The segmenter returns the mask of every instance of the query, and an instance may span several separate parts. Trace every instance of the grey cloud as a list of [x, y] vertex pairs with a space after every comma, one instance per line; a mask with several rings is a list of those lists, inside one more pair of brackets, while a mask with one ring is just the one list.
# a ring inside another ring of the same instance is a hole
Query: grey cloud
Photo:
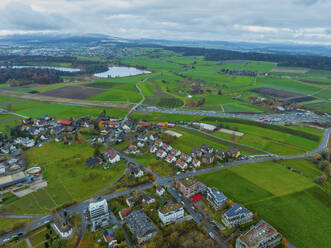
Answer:
[[[179, 0], [65, 0], [47, 1], [43, 0], [18, 0], [0, 10], [0, 30], [56, 30], [77, 33], [100, 33], [133, 38], [189, 39], [219, 40], [277, 42], [286, 42], [291, 41], [298, 42], [299, 38], [304, 42], [331, 43], [331, 34], [327, 30], [331, 21], [329, 13], [331, 6], [331, 1], [315, 0], [280, 0], [276, 1], [262, 0]], [[38, 10], [34, 10], [29, 6], [28, 2]]]
[[59, 30], [67, 25], [71, 22], [67, 18], [59, 14], [53, 13], [45, 13], [33, 10], [30, 6], [24, 3], [16, 2], [11, 2], [4, 7], [0, 9], [0, 27], [5, 29], [24, 30], [30, 31], [49, 30]]

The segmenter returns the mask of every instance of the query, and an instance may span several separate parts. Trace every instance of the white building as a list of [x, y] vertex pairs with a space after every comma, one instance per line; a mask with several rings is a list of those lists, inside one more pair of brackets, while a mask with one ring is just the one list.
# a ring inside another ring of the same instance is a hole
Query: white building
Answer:
[[162, 223], [166, 225], [170, 223], [174, 222], [184, 217], [184, 210], [182, 206], [180, 204], [176, 203], [168, 203], [168, 204], [158, 211], [159, 218], [161, 219]]
[[216, 130], [216, 126], [208, 124], [202, 123], [200, 123], [200, 129], [203, 130], [212, 132]]
[[207, 188], [207, 199], [216, 210], [218, 210], [222, 208], [226, 203], [228, 200], [228, 199], [224, 194], [220, 192], [215, 188]]
[[2, 163], [0, 163], [0, 175], [3, 174], [5, 174], [5, 165]]
[[263, 220], [262, 220], [256, 225], [251, 227], [250, 230], [243, 234], [238, 237], [236, 241], [236, 248], [271, 248], [279, 245], [282, 239], [277, 230]]
[[109, 225], [109, 213], [107, 201], [104, 199], [105, 200], [90, 203], [88, 209], [90, 216], [92, 225], [91, 230], [93, 232], [100, 229], [105, 226]]

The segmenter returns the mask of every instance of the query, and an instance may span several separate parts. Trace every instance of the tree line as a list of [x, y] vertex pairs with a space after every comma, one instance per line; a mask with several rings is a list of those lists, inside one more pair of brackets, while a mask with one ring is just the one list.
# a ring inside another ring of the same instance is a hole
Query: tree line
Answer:
[[183, 54], [185, 56], [204, 56], [206, 60], [214, 61], [233, 60], [246, 60], [261, 61], [276, 62], [280, 66], [300, 67], [304, 67], [314, 69], [331, 70], [331, 57], [323, 56], [296, 55], [284, 54], [259, 53], [255, 52], [241, 52], [228, 50], [216, 49], [199, 48], [183, 47], [163, 47], [164, 49]]

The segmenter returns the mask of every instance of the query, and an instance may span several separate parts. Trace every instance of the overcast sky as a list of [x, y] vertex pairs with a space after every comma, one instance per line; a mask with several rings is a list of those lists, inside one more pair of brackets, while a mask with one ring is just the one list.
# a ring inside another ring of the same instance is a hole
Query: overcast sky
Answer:
[[331, 0], [0, 0], [0, 35], [16, 33], [43, 32], [57, 32], [81, 34], [86, 33], [98, 33], [127, 38], [148, 38], [186, 40], [214, 40], [227, 41], [276, 42], [286, 43], [291, 42], [310, 44], [324, 44], [331, 45]]

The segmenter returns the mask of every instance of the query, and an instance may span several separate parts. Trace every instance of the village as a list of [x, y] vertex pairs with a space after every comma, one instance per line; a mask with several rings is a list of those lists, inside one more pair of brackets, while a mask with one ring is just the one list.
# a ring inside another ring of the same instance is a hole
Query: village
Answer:
[[[116, 166], [122, 159], [127, 160], [127, 166], [129, 181], [139, 178], [145, 178], [145, 182], [153, 182], [155, 186], [146, 190], [134, 192], [128, 196], [121, 196], [108, 201], [101, 196], [95, 201], [91, 201], [84, 211], [87, 223], [91, 232], [102, 232], [104, 240], [109, 248], [118, 246], [122, 247], [146, 244], [162, 230], [167, 226], [176, 223], [194, 222], [204, 226], [206, 238], [214, 240], [218, 243], [235, 243], [235, 247], [275, 247], [282, 241], [281, 235], [270, 225], [263, 220], [259, 220], [257, 214], [234, 202], [217, 189], [208, 187], [193, 177], [184, 177], [179, 179], [175, 177], [187, 171], [195, 171], [203, 167], [214, 166], [219, 163], [237, 160], [246, 157], [241, 154], [239, 149], [230, 146], [227, 152], [203, 143], [199, 148], [192, 144], [191, 153], [185, 153], [169, 144], [174, 139], [180, 139], [181, 134], [175, 131], [176, 125], [186, 125], [205, 132], [214, 132], [217, 127], [209, 124], [196, 122], [184, 123], [172, 123], [162, 122], [156, 123], [140, 120], [129, 120], [124, 123], [117, 117], [107, 116], [102, 112], [99, 117], [93, 119], [86, 117], [76, 119], [56, 120], [48, 116], [37, 119], [25, 119], [11, 131], [11, 137], [2, 136], [1, 146], [2, 160], [0, 167], [0, 190], [1, 202], [6, 201], [5, 193], [11, 192], [18, 197], [22, 197], [43, 187], [47, 187], [47, 181], [42, 174], [42, 169], [37, 164], [29, 165], [24, 152], [35, 147], [40, 147], [49, 142], [62, 143], [67, 146], [74, 146], [83, 139], [88, 140], [89, 144], [94, 150], [94, 155], [86, 160], [86, 166], [90, 168], [100, 166], [106, 169]], [[151, 173], [146, 166], [133, 161], [136, 156], [143, 156], [149, 154], [173, 168], [176, 173], [169, 175], [171, 183], [158, 183], [155, 172]], [[71, 236], [73, 232], [73, 226], [70, 222], [71, 215], [61, 213], [55, 219], [52, 226], [61, 238], [66, 238]], [[120, 151], [114, 149], [121, 147]]]

